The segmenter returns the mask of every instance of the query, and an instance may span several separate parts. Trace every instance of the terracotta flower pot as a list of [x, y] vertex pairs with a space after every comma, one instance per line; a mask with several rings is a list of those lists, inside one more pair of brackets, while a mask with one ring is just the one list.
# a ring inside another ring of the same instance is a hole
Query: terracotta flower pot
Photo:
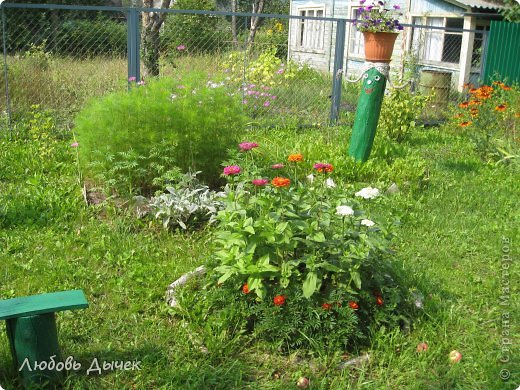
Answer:
[[390, 62], [394, 46], [398, 33], [388, 32], [363, 32], [364, 38], [365, 57], [367, 61], [388, 63]]

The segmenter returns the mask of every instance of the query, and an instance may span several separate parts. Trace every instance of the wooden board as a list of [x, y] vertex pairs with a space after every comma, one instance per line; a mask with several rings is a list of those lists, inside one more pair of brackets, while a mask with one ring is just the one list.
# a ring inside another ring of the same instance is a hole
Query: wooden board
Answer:
[[67, 291], [43, 294], [25, 297], [16, 298], [5, 300], [0, 300], [0, 320], [40, 314], [68, 310], [84, 308], [88, 307], [88, 303], [82, 290]]

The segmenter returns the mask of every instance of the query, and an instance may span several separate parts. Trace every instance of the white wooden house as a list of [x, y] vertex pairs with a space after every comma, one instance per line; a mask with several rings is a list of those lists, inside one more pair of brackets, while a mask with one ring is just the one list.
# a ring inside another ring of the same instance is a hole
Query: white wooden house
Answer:
[[[460, 90], [465, 83], [478, 79], [480, 72], [480, 58], [483, 34], [458, 31], [446, 31], [442, 29], [407, 28], [399, 36], [395, 45], [391, 67], [395, 71], [403, 68], [405, 58], [409, 59], [413, 57], [419, 66], [425, 69], [440, 70], [452, 73], [452, 83]], [[390, 0], [388, 6], [398, 5], [402, 14], [399, 19], [402, 23], [433, 27], [473, 30], [484, 30], [489, 28], [490, 20], [500, 18], [498, 12], [503, 6], [499, 0]], [[334, 22], [302, 19], [290, 19], [288, 44], [289, 58], [330, 73], [333, 69], [336, 26]], [[361, 6], [359, 1], [339, 0], [290, 0], [290, 15], [355, 19], [357, 10]], [[363, 36], [352, 23], [347, 23], [344, 63], [344, 71], [350, 75], [359, 73], [364, 64]]]

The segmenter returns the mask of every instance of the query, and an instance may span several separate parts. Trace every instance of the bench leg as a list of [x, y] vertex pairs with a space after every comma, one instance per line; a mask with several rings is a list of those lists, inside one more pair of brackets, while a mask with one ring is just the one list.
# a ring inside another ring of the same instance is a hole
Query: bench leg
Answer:
[[[34, 370], [35, 362], [51, 362], [51, 356], [55, 356], [53, 361], [58, 362], [62, 360], [59, 348], [55, 316], [53, 312], [45, 314], [15, 318], [7, 320], [7, 331], [14, 362], [18, 372], [23, 365], [21, 374], [24, 385], [27, 388], [33, 385], [48, 383], [52, 385], [61, 382], [63, 378], [63, 372], [52, 370]], [[25, 360], [30, 364], [24, 364]]]

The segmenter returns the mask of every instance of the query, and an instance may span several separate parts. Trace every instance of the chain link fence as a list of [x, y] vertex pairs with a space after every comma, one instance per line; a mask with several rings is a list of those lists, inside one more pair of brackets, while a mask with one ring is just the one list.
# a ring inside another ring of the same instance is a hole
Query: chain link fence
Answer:
[[[5, 87], [5, 98], [0, 100], [0, 109], [12, 118], [22, 114], [35, 105], [71, 114], [81, 109], [89, 99], [129, 87], [129, 79], [148, 79], [152, 75], [167, 76], [182, 79], [183, 75], [199, 72], [207, 77], [209, 85], [224, 85], [238, 97], [251, 119], [269, 125], [276, 125], [292, 121], [302, 124], [346, 123], [355, 111], [360, 83], [345, 83], [332, 76], [354, 78], [362, 71], [364, 64], [362, 35], [354, 28], [353, 20], [328, 18], [317, 12], [297, 16], [195, 11], [141, 9], [137, 8], [55, 6], [2, 4], [2, 39], [4, 51], [4, 71], [0, 75], [0, 81]], [[411, 90], [417, 93], [434, 94], [432, 106], [442, 112], [446, 102], [458, 98], [461, 90], [460, 73], [465, 73], [469, 82], [478, 83], [485, 51], [486, 30], [462, 30], [461, 26], [441, 27], [426, 19], [426, 25], [415, 24], [425, 20], [417, 19], [400, 34], [391, 64], [393, 84], [409, 81]]]

